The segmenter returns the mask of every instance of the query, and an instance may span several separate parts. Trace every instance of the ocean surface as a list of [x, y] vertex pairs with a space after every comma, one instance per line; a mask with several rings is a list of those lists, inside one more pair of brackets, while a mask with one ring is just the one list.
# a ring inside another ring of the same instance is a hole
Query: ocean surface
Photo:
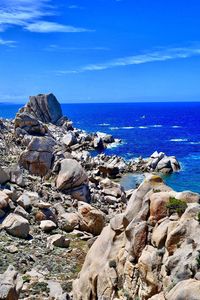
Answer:
[[[121, 139], [121, 144], [116, 143], [113, 147], [107, 149], [105, 154], [116, 154], [122, 156], [127, 159], [135, 158], [139, 156], [145, 157], [149, 157], [155, 150], [164, 152], [168, 155], [175, 155], [181, 164], [181, 171], [165, 177], [164, 179], [170, 186], [178, 191], [189, 190], [200, 192], [200, 103], [185, 103], [119, 103], [115, 104], [111, 103], [103, 104], [62, 104], [63, 114], [69, 117], [73, 121], [75, 126], [90, 132], [94, 132], [98, 131], [112, 134], [116, 138]], [[0, 117], [7, 118], [14, 118], [16, 111], [23, 105], [5, 104], [0, 104]], [[134, 184], [136, 180], [140, 180], [140, 177], [128, 176], [123, 184], [130, 189]]]

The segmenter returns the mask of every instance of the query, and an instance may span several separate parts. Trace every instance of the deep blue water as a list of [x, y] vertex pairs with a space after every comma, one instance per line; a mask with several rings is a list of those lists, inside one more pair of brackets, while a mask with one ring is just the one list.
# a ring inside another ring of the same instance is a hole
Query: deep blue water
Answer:
[[[110, 104], [62, 104], [63, 113], [73, 120], [75, 126], [91, 132], [99, 131], [113, 134], [115, 138], [122, 139], [122, 145], [105, 150], [107, 154], [115, 154], [120, 155], [128, 159], [140, 156], [147, 157], [151, 155], [155, 150], [164, 152], [168, 155], [175, 155], [181, 163], [182, 169], [181, 171], [165, 178], [166, 182], [178, 191], [185, 190], [192, 190], [200, 193], [200, 103], [126, 103]], [[13, 118], [20, 105], [16, 105], [0, 104], [0, 116], [6, 118]]]

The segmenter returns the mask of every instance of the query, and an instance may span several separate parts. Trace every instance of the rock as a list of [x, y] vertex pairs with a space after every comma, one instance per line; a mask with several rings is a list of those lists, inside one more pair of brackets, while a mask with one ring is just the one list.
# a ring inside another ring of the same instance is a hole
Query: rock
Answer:
[[76, 160], [72, 159], [65, 159], [61, 161], [60, 165], [60, 169], [56, 182], [56, 186], [58, 190], [62, 191], [66, 191], [75, 187], [79, 187], [81, 184], [86, 183], [87, 183], [88, 180], [86, 172], [85, 172], [81, 166]]
[[72, 132], [68, 132], [63, 138], [63, 140], [62, 140], [65, 145], [67, 146], [71, 146], [77, 144], [77, 139], [74, 133]]
[[22, 195], [15, 201], [26, 210], [30, 210], [32, 207], [33, 206], [37, 206], [37, 204], [39, 201], [39, 197], [38, 193], [34, 192], [24, 191]]
[[105, 225], [105, 217], [104, 213], [99, 210], [98, 210], [90, 205], [83, 202], [79, 202], [78, 205], [78, 212], [80, 219], [80, 225], [79, 225], [81, 230], [84, 231], [91, 233], [94, 235], [99, 235]]
[[[62, 300], [63, 290], [60, 283], [56, 281], [49, 280], [48, 282], [48, 286], [50, 290], [49, 296], [51, 300], [52, 299]], [[63, 298], [63, 300], [66, 299], [68, 298]]]
[[10, 180], [10, 179], [9, 175], [5, 172], [3, 168], [0, 166], [0, 184], [3, 184]]
[[18, 113], [15, 118], [15, 126], [16, 132], [18, 135], [23, 133], [22, 131], [18, 131], [16, 130], [20, 129], [24, 131], [29, 134], [34, 135], [45, 135], [45, 134], [47, 131], [46, 127], [35, 117], [34, 117], [28, 112], [21, 112], [23, 113]]
[[121, 198], [122, 201], [126, 199], [124, 190], [122, 186], [120, 184], [116, 183], [108, 178], [107, 178], [100, 181], [100, 186], [104, 195], [111, 196], [117, 198]]
[[42, 220], [40, 224], [40, 227], [43, 231], [48, 232], [49, 232], [56, 228], [57, 226], [53, 221], [49, 220]]
[[18, 273], [14, 268], [14, 267], [10, 265], [6, 271], [2, 274], [0, 274], [0, 299], [3, 300], [18, 300], [19, 298], [20, 291], [22, 287], [23, 283], [21, 276]]
[[93, 147], [98, 150], [103, 150], [104, 148], [104, 146], [103, 141], [101, 137], [95, 137], [93, 141]]
[[131, 256], [138, 259], [141, 255], [142, 252], [146, 245], [147, 235], [148, 227], [146, 222], [145, 221], [141, 222], [136, 222], [132, 221], [127, 227], [125, 233], [128, 241], [127, 246], [126, 246]]
[[139, 297], [142, 299], [148, 299], [155, 294], [161, 291], [161, 284], [159, 280], [159, 271], [160, 273], [159, 266], [160, 261], [161, 263], [161, 259], [158, 254], [158, 253], [154, 247], [148, 245], [143, 251], [142, 254], [139, 259], [138, 264], [139, 271], [140, 275], [141, 284], [139, 290]]
[[22, 187], [24, 187], [25, 183], [24, 182], [23, 176], [23, 172], [20, 168], [18, 164], [16, 164], [12, 165], [12, 166], [8, 168], [8, 171], [10, 175], [10, 182], [13, 183], [14, 183]]
[[2, 224], [2, 227], [10, 234], [17, 237], [22, 238], [27, 238], [29, 234], [29, 223], [26, 219], [19, 215], [18, 214], [10, 213], [4, 220]]
[[199, 300], [200, 298], [200, 282], [199, 280], [191, 279], [187, 279], [189, 280], [184, 280], [175, 285], [170, 292], [166, 295], [166, 299], [169, 300], [179, 300], [183, 299], [194, 300]]
[[8, 207], [9, 200], [10, 200], [7, 194], [2, 191], [0, 191], [0, 209], [2, 209], [2, 210]]
[[25, 209], [21, 206], [19, 205], [15, 208], [14, 213], [15, 214], [22, 216], [22, 217], [27, 219], [28, 221], [29, 217], [29, 213], [25, 211]]
[[147, 170], [153, 171], [157, 171], [166, 174], [174, 172], [180, 170], [180, 165], [177, 160], [174, 156], [166, 156], [165, 153], [161, 152], [159, 154], [156, 150], [150, 157], [147, 162], [147, 166], [146, 164]]
[[34, 137], [30, 143], [27, 148], [20, 156], [20, 164], [32, 174], [40, 176], [44, 176], [48, 173], [52, 166], [54, 156], [53, 153], [53, 149], [56, 143], [52, 138], [46, 137]]
[[31, 114], [35, 119], [40, 121], [44, 123], [50, 123], [57, 124], [62, 117], [62, 112], [61, 107], [58, 101], [55, 96], [51, 93], [52, 94], [40, 94], [36, 96], [30, 96], [29, 101], [24, 108], [22, 108], [20, 112], [25, 112]]
[[61, 227], [63, 231], [69, 232], [73, 231], [78, 225], [79, 227], [80, 218], [78, 214], [76, 213], [65, 213], [61, 215], [59, 219], [59, 227]]
[[56, 235], [51, 235], [51, 236], [47, 238], [47, 248], [52, 249], [53, 249], [53, 246], [64, 248], [68, 248], [70, 244], [70, 240], [65, 238], [66, 237], [60, 234], [54, 234]]
[[152, 245], [154, 245], [158, 248], [162, 248], [165, 244], [165, 243], [167, 236], [168, 227], [170, 222], [168, 218], [167, 218], [153, 229], [152, 238]]
[[161, 219], [167, 216], [167, 208], [166, 206], [169, 201], [170, 197], [170, 194], [167, 192], [155, 192], [157, 193], [153, 193], [150, 198], [150, 217], [149, 219], [152, 224], [154, 224]]
[[8, 252], [13, 254], [18, 252], [18, 248], [14, 245], [9, 245], [11, 246], [7, 246], [6, 249]]
[[115, 142], [115, 141], [112, 135], [110, 134], [108, 134], [104, 133], [100, 132], [95, 133], [97, 134], [98, 138], [101, 138], [103, 142], [104, 143], [108, 144], [111, 143]]

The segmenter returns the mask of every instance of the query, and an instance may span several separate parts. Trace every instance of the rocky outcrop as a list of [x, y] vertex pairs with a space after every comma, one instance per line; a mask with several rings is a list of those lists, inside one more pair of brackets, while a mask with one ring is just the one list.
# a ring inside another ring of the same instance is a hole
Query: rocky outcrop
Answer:
[[168, 174], [180, 170], [180, 165], [177, 160], [174, 156], [166, 156], [165, 153], [161, 152], [159, 154], [156, 150], [150, 157], [148, 160], [147, 165], [147, 170], [152, 171], [156, 171], [161, 173]]
[[57, 124], [62, 117], [62, 110], [60, 105], [58, 101], [55, 96], [51, 93], [52, 94], [40, 94], [36, 96], [30, 96], [29, 101], [20, 111], [20, 113], [28, 113], [32, 116], [37, 120], [41, 121], [43, 123], [50, 123]]
[[[77, 300], [96, 299], [133, 299], [138, 298], [142, 300], [151, 299], [177, 299], [199, 299], [197, 295], [199, 287], [197, 279], [200, 266], [197, 262], [199, 258], [200, 245], [199, 241], [200, 227], [197, 217], [200, 209], [199, 199], [192, 195], [185, 197], [187, 204], [186, 210], [181, 214], [168, 215], [166, 205], [169, 201], [170, 197], [180, 196], [180, 194], [173, 191], [165, 185], [160, 177], [153, 175], [147, 177], [141, 185], [132, 194], [125, 212], [113, 218], [108, 226], [104, 228], [102, 232], [90, 249], [86, 257], [83, 267], [77, 279], [73, 284], [73, 299]], [[191, 283], [191, 291], [187, 285], [187, 281]], [[184, 298], [181, 297], [183, 291]], [[185, 287], [184, 291], [181, 286]]]

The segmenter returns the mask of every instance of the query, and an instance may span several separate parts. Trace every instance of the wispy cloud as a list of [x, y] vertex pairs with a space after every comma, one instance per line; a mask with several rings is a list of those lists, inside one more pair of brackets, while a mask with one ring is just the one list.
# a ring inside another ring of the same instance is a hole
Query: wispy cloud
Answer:
[[84, 7], [77, 5], [69, 5], [68, 8], [71, 9], [84, 9]]
[[0, 46], [1, 46], [16, 47], [16, 41], [9, 40], [5, 40], [1, 38], [0, 39]]
[[50, 46], [46, 48], [43, 50], [50, 51], [64, 51], [62, 52], [69, 51], [109, 51], [110, 49], [110, 48], [101, 46], [81, 47], [66, 46], [62, 46], [55, 44], [50, 44], [52, 45], [48, 45]]
[[51, 32], [81, 32], [92, 31], [85, 28], [77, 27], [66, 24], [62, 24], [54, 22], [46, 21], [44, 17], [50, 16], [57, 15], [57, 8], [53, 4], [53, 0], [1, 0], [2, 2], [0, 8], [0, 31], [5, 31], [8, 27], [13, 26], [21, 26], [22, 28], [32, 32], [46, 33]]
[[34, 32], [44, 33], [53, 32], [66, 32], [70, 33], [81, 32], [86, 32], [91, 31], [91, 30], [83, 28], [71, 26], [60, 24], [55, 22], [39, 21], [38, 22], [25, 25], [24, 28], [29, 31]]
[[142, 54], [124, 57], [111, 60], [103, 63], [93, 64], [89, 64], [85, 66], [83, 66], [73, 70], [63, 70], [56, 72], [59, 74], [67, 74], [71, 73], [73, 74], [85, 72], [90, 71], [99, 71], [118, 67], [122, 67], [132, 65], [137, 65], [154, 62], [171, 60], [188, 58], [194, 56], [200, 56], [200, 47], [178, 47], [176, 48], [171, 48], [163, 49]]

